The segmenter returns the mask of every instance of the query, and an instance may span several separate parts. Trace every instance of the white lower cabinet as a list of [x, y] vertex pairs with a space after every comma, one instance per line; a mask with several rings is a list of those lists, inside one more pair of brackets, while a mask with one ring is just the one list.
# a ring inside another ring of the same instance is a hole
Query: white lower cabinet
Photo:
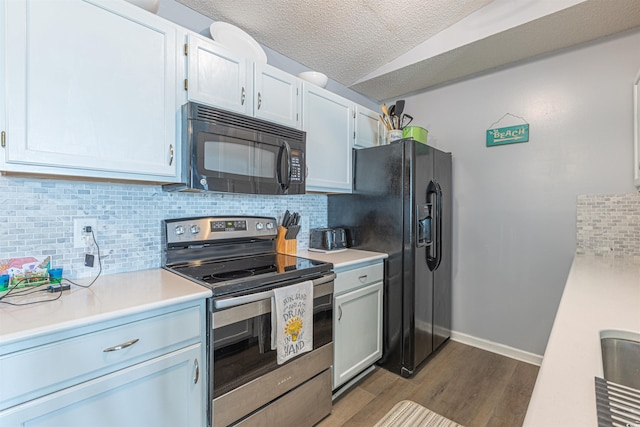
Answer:
[[370, 266], [355, 268], [344, 271], [336, 271], [337, 275], [335, 286], [334, 309], [334, 349], [333, 386], [334, 390], [344, 384], [375, 363], [382, 355], [383, 277], [383, 266], [381, 262]]
[[198, 366], [202, 349], [202, 344], [195, 344], [188, 347], [148, 361], [49, 395], [23, 404], [0, 413], [0, 425], [5, 426], [71, 427], [154, 426], [203, 426], [202, 413], [202, 380], [198, 377], [202, 368]]
[[162, 426], [206, 426], [206, 355], [204, 341], [204, 301], [184, 304], [170, 308], [130, 316], [98, 324], [21, 341], [0, 348], [0, 425], [4, 427], [35, 426], [39, 427], [78, 426]]

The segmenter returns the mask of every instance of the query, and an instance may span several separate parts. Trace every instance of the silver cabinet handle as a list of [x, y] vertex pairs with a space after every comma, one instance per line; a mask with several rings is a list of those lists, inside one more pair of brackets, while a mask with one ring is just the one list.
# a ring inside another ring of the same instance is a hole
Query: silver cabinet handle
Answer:
[[170, 144], [170, 153], [169, 166], [171, 166], [173, 162], [174, 158], [174, 149], [172, 144]]
[[368, 275], [361, 275], [363, 276], [359, 276], [359, 280], [363, 283], [365, 283], [367, 279]]
[[245, 88], [243, 87], [242, 86], [241, 97], [241, 105], [244, 105], [246, 94]]
[[259, 91], [258, 96], [258, 101], [257, 108], [260, 109], [261, 105], [261, 94]]
[[194, 384], [197, 384], [199, 377], [199, 366], [198, 359], [194, 359], [194, 364], [195, 372], [193, 380]]
[[342, 317], [342, 309], [341, 304], [339, 307], [338, 305], [339, 314], [338, 321], [340, 321]]
[[129, 347], [133, 345], [139, 341], [137, 338], [130, 341], [111, 347], [109, 347], [103, 350], [103, 352], [112, 352], [124, 349]]

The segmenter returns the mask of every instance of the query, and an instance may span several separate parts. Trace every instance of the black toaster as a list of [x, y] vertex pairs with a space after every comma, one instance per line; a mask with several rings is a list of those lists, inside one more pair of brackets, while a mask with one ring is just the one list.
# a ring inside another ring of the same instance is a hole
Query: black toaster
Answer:
[[345, 229], [340, 228], [318, 228], [310, 230], [309, 249], [315, 249], [328, 251], [346, 249], [347, 245]]

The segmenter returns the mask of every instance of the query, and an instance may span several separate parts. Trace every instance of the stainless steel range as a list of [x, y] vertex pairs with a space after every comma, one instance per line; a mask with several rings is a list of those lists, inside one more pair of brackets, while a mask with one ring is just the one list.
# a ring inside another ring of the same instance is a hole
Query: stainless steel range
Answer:
[[[297, 426], [313, 425], [331, 412], [331, 368], [333, 357], [332, 327], [334, 274], [332, 264], [276, 253], [275, 248], [277, 226], [275, 218], [235, 216], [231, 217], [204, 217], [173, 219], [163, 221], [163, 264], [166, 269], [210, 288], [214, 296], [208, 300], [207, 333], [207, 350], [209, 361], [209, 424], [216, 427], [232, 425], [245, 426], [262, 425]], [[313, 281], [313, 349], [282, 364], [277, 364], [276, 351], [271, 349], [272, 312], [271, 299], [274, 288], [292, 285], [309, 280]]]

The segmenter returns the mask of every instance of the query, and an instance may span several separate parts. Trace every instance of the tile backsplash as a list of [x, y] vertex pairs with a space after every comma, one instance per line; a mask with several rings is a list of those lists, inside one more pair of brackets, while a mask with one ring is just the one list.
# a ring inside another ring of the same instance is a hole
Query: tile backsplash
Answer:
[[577, 200], [577, 253], [602, 256], [628, 257], [626, 256], [640, 257], [640, 192], [620, 195], [589, 195], [579, 196]]
[[1, 176], [0, 181], [0, 202], [3, 208], [0, 218], [0, 259], [28, 256], [52, 256], [52, 267], [63, 267], [65, 278], [89, 277], [97, 274], [98, 269], [84, 266], [84, 248], [73, 248], [73, 223], [75, 218], [97, 218], [96, 236], [103, 262], [103, 274], [107, 274], [159, 267], [161, 263], [161, 223], [162, 219], [209, 215], [251, 215], [272, 216], [280, 220], [285, 209], [301, 213], [301, 231], [298, 237], [298, 248], [308, 248], [308, 232], [310, 228], [327, 226], [327, 199], [325, 195], [263, 196], [214, 193], [164, 193], [159, 185], [95, 182]]

